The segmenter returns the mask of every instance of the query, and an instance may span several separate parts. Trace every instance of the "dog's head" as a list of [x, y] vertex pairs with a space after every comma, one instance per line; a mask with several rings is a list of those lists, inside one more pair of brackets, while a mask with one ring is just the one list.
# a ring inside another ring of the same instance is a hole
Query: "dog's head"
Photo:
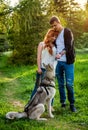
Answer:
[[52, 64], [48, 64], [48, 65], [43, 64], [46, 70], [45, 75], [44, 77], [49, 79], [50, 80], [54, 80], [55, 77], [54, 72], [54, 66]]

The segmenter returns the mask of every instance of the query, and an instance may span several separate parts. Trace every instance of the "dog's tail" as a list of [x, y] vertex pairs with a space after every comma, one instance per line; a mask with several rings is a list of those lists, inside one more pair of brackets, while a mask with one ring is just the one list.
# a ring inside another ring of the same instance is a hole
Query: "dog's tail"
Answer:
[[6, 119], [10, 119], [10, 120], [22, 118], [26, 118], [27, 116], [26, 112], [8, 112], [6, 115]]

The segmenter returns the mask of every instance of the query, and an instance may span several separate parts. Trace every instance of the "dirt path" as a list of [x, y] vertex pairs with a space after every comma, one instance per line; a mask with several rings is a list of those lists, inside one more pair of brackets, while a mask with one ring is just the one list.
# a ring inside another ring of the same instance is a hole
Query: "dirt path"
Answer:
[[23, 108], [24, 105], [20, 102], [22, 101], [19, 101], [16, 97], [16, 100], [14, 97], [17, 92], [17, 91], [19, 88], [18, 89], [19, 84], [18, 80], [15, 78], [9, 78], [9, 77], [4, 75], [3, 72], [0, 72], [0, 88], [1, 94], [0, 95], [1, 99], [2, 99], [11, 104], [12, 106], [17, 107]]

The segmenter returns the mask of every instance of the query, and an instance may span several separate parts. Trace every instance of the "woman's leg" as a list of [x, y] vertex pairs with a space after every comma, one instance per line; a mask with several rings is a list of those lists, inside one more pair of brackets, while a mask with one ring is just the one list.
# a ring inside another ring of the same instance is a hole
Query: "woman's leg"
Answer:
[[42, 68], [42, 74], [39, 74], [37, 71], [36, 76], [36, 80], [34, 88], [31, 95], [30, 99], [32, 99], [32, 98], [35, 94], [39, 85], [40, 85], [40, 83], [44, 76], [44, 73], [46, 70]]

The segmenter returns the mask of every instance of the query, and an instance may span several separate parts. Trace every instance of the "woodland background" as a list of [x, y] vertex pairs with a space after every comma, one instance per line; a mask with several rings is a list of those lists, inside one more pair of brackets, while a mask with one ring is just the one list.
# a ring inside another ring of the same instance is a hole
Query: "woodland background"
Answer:
[[0, 53], [1, 55], [3, 51], [12, 51], [12, 55], [9, 59], [8, 62], [11, 64], [35, 64], [36, 62], [37, 47], [40, 41], [44, 40], [44, 36], [49, 28], [50, 28], [49, 21], [52, 15], [57, 15], [60, 19], [63, 26], [71, 29], [74, 35], [75, 41], [75, 48], [77, 49], [88, 48], [88, 3], [86, 3], [84, 9], [80, 7], [80, 5], [74, 0], [20, 0], [18, 5], [14, 6], [16, 7], [11, 7], [8, 2], [7, 2], [4, 0], [0, 0]]
[[[19, 4], [12, 8], [9, 3], [6, 2], [6, 0], [0, 0], [0, 130], [57, 130], [88, 130], [88, 1], [82, 9], [79, 4], [74, 1], [76, 0], [20, 0]], [[75, 42], [76, 58], [76, 62], [74, 63], [75, 67], [75, 80], [74, 84], [75, 96], [76, 100], [75, 105], [77, 109], [77, 113], [72, 113], [69, 108], [68, 100], [66, 100], [66, 110], [61, 109], [60, 102], [59, 103], [60, 96], [58, 90], [58, 86], [56, 81], [56, 94], [54, 100], [54, 105], [55, 113], [54, 111], [55, 118], [53, 119], [48, 118], [46, 110], [42, 116], [47, 118], [48, 120], [44, 122], [34, 120], [24, 119], [16, 120], [18, 119], [12, 120], [6, 120], [5, 116], [8, 111], [23, 111], [25, 105], [28, 101], [30, 99], [31, 93], [33, 89], [35, 84], [37, 65], [36, 61], [37, 49], [39, 42], [43, 40], [45, 35], [47, 31], [50, 27], [49, 20], [52, 15], [57, 15], [60, 19], [63, 26], [71, 29], [74, 35]]]

